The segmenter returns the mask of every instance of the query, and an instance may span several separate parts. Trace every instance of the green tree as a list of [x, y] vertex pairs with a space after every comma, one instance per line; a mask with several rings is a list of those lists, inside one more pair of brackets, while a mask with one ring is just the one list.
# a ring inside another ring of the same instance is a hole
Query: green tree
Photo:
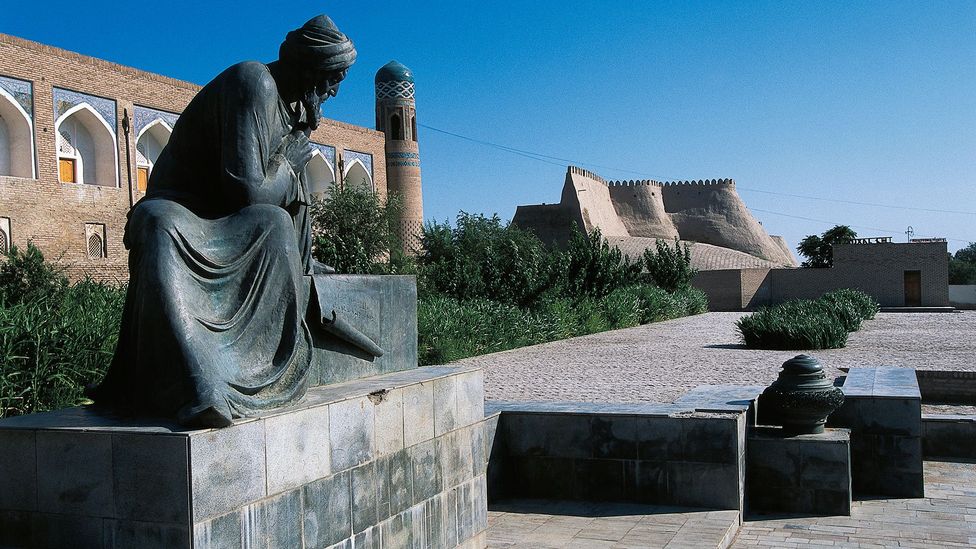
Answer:
[[643, 262], [649, 276], [657, 286], [669, 292], [673, 292], [688, 288], [697, 271], [691, 264], [691, 254], [690, 247], [686, 244], [682, 245], [676, 237], [673, 250], [664, 240], [656, 240], [656, 251], [648, 249], [643, 253]]
[[797, 247], [798, 253], [808, 259], [802, 263], [803, 267], [823, 268], [833, 266], [833, 246], [837, 244], [846, 243], [857, 237], [856, 232], [846, 225], [838, 225], [819, 235], [810, 235], [804, 238]]
[[12, 246], [0, 264], [0, 305], [11, 305], [27, 302], [58, 295], [68, 286], [68, 281], [60, 269], [51, 263], [46, 262], [42, 252], [29, 241], [26, 250], [22, 251], [16, 246]]
[[954, 257], [950, 253], [948, 266], [949, 278], [949, 284], [959, 285], [976, 284], [976, 243], [970, 243], [967, 247], [957, 250]]
[[410, 261], [403, 253], [398, 231], [398, 221], [402, 207], [398, 197], [391, 195], [385, 203], [371, 190], [358, 186], [348, 185], [341, 189], [335, 188], [326, 199], [313, 201], [310, 208], [313, 242], [313, 256], [319, 261], [335, 268], [338, 273], [378, 274], [410, 271]]

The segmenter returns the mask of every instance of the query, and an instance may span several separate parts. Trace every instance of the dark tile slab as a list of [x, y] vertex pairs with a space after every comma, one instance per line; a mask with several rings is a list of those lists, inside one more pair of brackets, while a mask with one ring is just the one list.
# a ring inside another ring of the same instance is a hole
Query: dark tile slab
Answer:
[[669, 493], [674, 504], [719, 509], [738, 509], [740, 505], [740, 488], [737, 464], [698, 463], [694, 462], [668, 462], [668, 471]]
[[442, 491], [443, 484], [441, 468], [439, 461], [438, 439], [434, 439], [407, 449], [412, 471], [413, 503], [419, 503], [433, 497]]
[[590, 501], [620, 501], [625, 499], [624, 474], [624, 460], [584, 459], [574, 460], [574, 472], [575, 476], [574, 491], [574, 499], [578, 499]]
[[516, 456], [526, 456], [530, 455], [569, 458], [587, 458], [592, 455], [591, 424], [592, 417], [588, 415], [554, 414], [506, 414], [504, 421], [507, 448], [510, 454]]
[[413, 544], [411, 519], [412, 521], [412, 515], [408, 512], [403, 512], [393, 516], [381, 524], [382, 546], [388, 548], [410, 548]]
[[243, 511], [246, 522], [242, 538], [242, 546], [250, 548], [273, 549], [291, 547], [302, 547], [302, 499], [301, 490], [294, 490], [277, 496], [269, 498], [253, 504]]
[[320, 406], [264, 419], [266, 447], [268, 494], [272, 495], [293, 489], [330, 474], [329, 410], [328, 406]]
[[330, 429], [331, 463], [333, 471], [339, 471], [357, 466], [375, 458], [375, 415], [374, 406], [368, 398], [362, 397], [336, 403], [330, 406]]
[[594, 416], [591, 421], [590, 443], [592, 444], [592, 456], [596, 458], [637, 459], [638, 455], [637, 432], [639, 420], [633, 416]]
[[93, 517], [114, 517], [116, 512], [113, 488], [112, 439], [111, 434], [62, 431], [45, 431], [37, 433], [37, 489], [37, 509], [44, 512], [87, 515]]
[[457, 376], [436, 379], [433, 384], [434, 429], [436, 437], [453, 430], [459, 426], [458, 415], [458, 397]]
[[352, 545], [355, 549], [382, 549], [382, 533], [381, 528], [377, 526], [356, 534], [354, 537]]
[[31, 513], [27, 511], [0, 510], [0, 547], [7, 548], [23, 548], [30, 547], [32, 543], [31, 526]]
[[680, 455], [672, 457], [689, 461], [733, 464], [738, 462], [740, 449], [738, 443], [738, 425], [734, 418], [684, 418], [680, 420], [682, 432], [680, 446], [681, 450]]
[[32, 544], [32, 549], [96, 548], [103, 547], [104, 535], [103, 525], [104, 519], [77, 515], [66, 515], [42, 513], [34, 513], [31, 518]]
[[36, 509], [37, 501], [37, 462], [35, 432], [30, 430], [0, 430], [0, 446], [4, 455], [0, 461], [0, 509], [30, 511]]
[[376, 461], [372, 461], [352, 470], [352, 519], [353, 531], [358, 534], [377, 524], [378, 520], [379, 490], [380, 472]]
[[338, 543], [352, 535], [352, 472], [347, 470], [323, 479], [305, 485], [302, 490], [304, 517], [303, 516], [305, 546], [310, 548], [327, 546]]
[[122, 520], [104, 520], [104, 547], [114, 549], [134, 548], [147, 549], [191, 549], [191, 537], [188, 527], [184, 525]]
[[190, 438], [189, 445], [191, 477], [193, 521], [197, 522], [228, 513], [266, 496], [265, 432], [263, 422], [256, 421], [205, 432]]
[[385, 473], [384, 478], [389, 487], [389, 506], [393, 515], [404, 512], [414, 504], [413, 497], [413, 485], [412, 464], [407, 451], [402, 450], [390, 456], [386, 461]]
[[572, 499], [575, 495], [576, 470], [575, 465], [576, 459], [552, 458], [537, 456], [521, 456], [510, 458], [510, 473], [505, 492], [514, 497], [561, 499]]
[[471, 452], [472, 441], [470, 428], [464, 428], [446, 434], [438, 439], [439, 460], [442, 470], [441, 475], [445, 488], [453, 487], [470, 479], [474, 476], [473, 469], [473, 460]]
[[235, 511], [209, 520], [194, 524], [193, 531], [194, 549], [240, 549], [242, 537], [242, 520], [243, 516], [241, 511]]
[[133, 521], [187, 523], [190, 515], [188, 439], [184, 437], [134, 434], [112, 434], [112, 440], [114, 487], [118, 518]]
[[666, 462], [658, 461], [633, 460], [624, 462], [624, 478], [625, 500], [639, 503], [656, 504], [665, 504], [670, 502], [669, 484], [667, 474], [668, 468]]
[[639, 418], [637, 423], [638, 456], [640, 460], [661, 461], [672, 459], [679, 459], [683, 453], [682, 442], [682, 420], [677, 418], [661, 417], [652, 417], [650, 418]]

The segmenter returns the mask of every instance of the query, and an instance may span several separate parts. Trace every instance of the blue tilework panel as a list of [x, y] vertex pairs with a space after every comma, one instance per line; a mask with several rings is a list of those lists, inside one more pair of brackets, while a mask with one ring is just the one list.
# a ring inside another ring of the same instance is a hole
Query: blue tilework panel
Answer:
[[419, 153], [407, 152], [388, 152], [386, 155], [387, 165], [388, 167], [397, 166], [405, 166], [420, 167]]
[[55, 87], [52, 91], [54, 105], [55, 119], [59, 118], [66, 112], [77, 105], [83, 103], [87, 103], [106, 121], [114, 136], [117, 122], [117, 109], [115, 101], [104, 98], [72, 91]]
[[138, 136], [145, 127], [157, 120], [161, 120], [172, 129], [175, 125], [180, 115], [147, 107], [143, 107], [136, 105], [133, 110], [133, 125], [134, 135]]
[[312, 142], [311, 145], [314, 149], [319, 151], [333, 169], [335, 169], [335, 163], [336, 151], [334, 147], [327, 145]]
[[372, 154], [349, 150], [343, 150], [343, 160], [347, 170], [350, 163], [357, 159], [361, 161], [365, 167], [371, 179], [374, 178]]
[[0, 89], [2, 89], [12, 96], [24, 110], [33, 119], [33, 94], [31, 82], [8, 77], [0, 76]]

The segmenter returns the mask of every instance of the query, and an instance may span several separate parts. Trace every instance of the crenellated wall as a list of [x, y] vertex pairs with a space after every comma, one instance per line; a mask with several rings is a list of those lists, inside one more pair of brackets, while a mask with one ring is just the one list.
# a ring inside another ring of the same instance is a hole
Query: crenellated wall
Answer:
[[598, 228], [607, 237], [675, 239], [717, 246], [745, 253], [778, 265], [796, 266], [797, 262], [783, 240], [769, 235], [749, 211], [736, 192], [734, 179], [660, 182], [653, 180], [607, 181], [598, 175], [579, 167], [569, 166], [560, 204], [519, 206], [513, 221], [516, 225], [533, 231], [546, 242], [563, 242], [568, 236], [569, 229], [573, 224], [588, 231]]

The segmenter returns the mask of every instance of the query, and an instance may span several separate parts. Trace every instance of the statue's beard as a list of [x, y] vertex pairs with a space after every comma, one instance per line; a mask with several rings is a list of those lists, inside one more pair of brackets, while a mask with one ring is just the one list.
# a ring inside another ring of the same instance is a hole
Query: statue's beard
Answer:
[[320, 111], [322, 102], [322, 98], [313, 91], [306, 93], [300, 101], [303, 111], [304, 119], [299, 122], [298, 127], [307, 127], [310, 131], [314, 131], [318, 127], [320, 115]]

